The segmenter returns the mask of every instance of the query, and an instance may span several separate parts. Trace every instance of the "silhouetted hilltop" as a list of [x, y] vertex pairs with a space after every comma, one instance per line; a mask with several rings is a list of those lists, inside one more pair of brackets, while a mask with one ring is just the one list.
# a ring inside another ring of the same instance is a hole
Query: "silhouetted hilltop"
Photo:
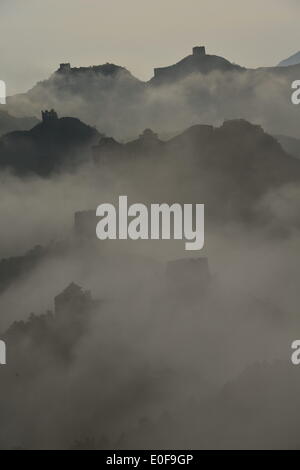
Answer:
[[170, 144], [173, 148], [178, 146], [183, 147], [189, 145], [198, 157], [207, 165], [212, 167], [218, 167], [233, 175], [239, 172], [240, 176], [248, 180], [252, 178], [269, 180], [270, 184], [282, 184], [285, 180], [299, 178], [300, 163], [294, 158], [285, 153], [279, 143], [270, 135], [265, 132], [261, 126], [252, 124], [247, 121], [242, 119], [225, 121], [221, 127], [217, 128], [200, 125], [192, 127], [180, 135], [171, 139]]
[[117, 169], [129, 164], [136, 164], [144, 159], [147, 177], [143, 182], [144, 188], [149, 196], [157, 200], [161, 183], [160, 177], [160, 168], [169, 175], [166, 185], [172, 187], [178, 179], [178, 185], [168, 195], [169, 199], [178, 200], [177, 192], [181, 181], [185, 180], [184, 197], [188, 200], [204, 200], [208, 208], [207, 217], [215, 216], [219, 221], [224, 217], [230, 216], [245, 220], [250, 220], [256, 207], [256, 203], [271, 190], [291, 182], [300, 183], [300, 161], [284, 151], [279, 142], [260, 127], [241, 119], [225, 121], [221, 128], [205, 125], [196, 125], [189, 128], [178, 136], [164, 142], [148, 130], [149, 140], [145, 139], [143, 134], [136, 140], [123, 145], [113, 139], [106, 138], [93, 148], [95, 164], [105, 166], [110, 162], [115, 166], [117, 174], [124, 175], [124, 171]]
[[98, 164], [99, 158], [103, 162], [111, 163], [115, 160], [120, 158], [123, 159], [127, 157], [132, 157], [141, 158], [156, 152], [160, 153], [164, 146], [164, 142], [160, 140], [157, 134], [150, 129], [145, 129], [141, 135], [136, 139], [123, 144], [119, 143], [115, 138], [103, 136], [100, 140], [99, 143], [92, 148], [95, 163]]
[[198, 164], [199, 172], [209, 172], [212, 186], [216, 188], [216, 193], [221, 189], [220, 194], [224, 194], [228, 204], [233, 206], [251, 207], [252, 203], [259, 198], [269, 190], [291, 182], [300, 182], [300, 161], [286, 153], [275, 139], [264, 131], [260, 126], [251, 124], [245, 120], [227, 120], [220, 128], [210, 128], [206, 126], [194, 126], [179, 136], [172, 139], [169, 143], [171, 149], [181, 148], [182, 154], [190, 153]]
[[43, 176], [49, 175], [52, 172], [69, 165], [72, 167], [85, 159], [84, 150], [88, 148], [99, 139], [100, 135], [96, 129], [86, 125], [76, 118], [64, 117], [59, 119], [54, 110], [42, 112], [43, 121], [34, 127], [29, 131], [16, 131], [5, 135], [0, 141], [0, 166], [10, 168], [17, 173], [24, 173], [33, 172]]
[[[7, 98], [8, 108], [14, 110], [18, 109], [20, 113], [24, 113], [28, 107], [38, 114], [41, 107], [54, 108], [61, 114], [65, 114], [73, 116], [82, 116], [79, 108], [86, 105], [92, 107], [99, 99], [101, 102], [101, 95], [115, 93], [120, 87], [129, 94], [137, 92], [143, 87], [143, 83], [136, 78], [124, 67], [109, 63], [87, 67], [72, 67], [70, 63], [64, 63], [47, 79], [39, 82], [31, 89], [26, 93], [20, 94]], [[88, 116], [96, 120], [97, 116], [92, 109], [86, 110]], [[66, 103], [68, 106], [66, 110]]]
[[238, 71], [243, 70], [243, 68], [230, 62], [222, 57], [206, 54], [205, 47], [194, 47], [191, 55], [188, 56], [181, 60], [177, 63], [168, 67], [158, 68], [154, 68], [154, 76], [151, 83], [158, 83], [174, 81], [185, 77], [193, 73], [199, 73], [206, 74], [216, 70], [224, 72], [229, 71]]
[[141, 82], [136, 78], [124, 67], [109, 63], [101, 65], [86, 67], [71, 67], [71, 63], [60, 64], [57, 71], [54, 72], [49, 79], [40, 82], [28, 92], [29, 97], [33, 99], [38, 99], [42, 97], [47, 98], [47, 91], [66, 99], [68, 94], [79, 95], [88, 99], [91, 97], [95, 98], [95, 93], [99, 92], [103, 86], [107, 92], [112, 90], [119, 82], [123, 82], [134, 87]]
[[73, 67], [68, 63], [63, 64], [47, 79], [38, 83], [26, 93], [7, 98], [7, 109], [12, 113], [18, 115], [38, 115], [42, 108], [55, 109], [60, 115], [75, 116], [92, 126], [96, 126], [107, 134], [126, 140], [137, 134], [143, 128], [155, 126], [167, 134], [197, 122], [211, 122], [216, 123], [228, 118], [242, 118], [261, 123], [263, 127], [273, 134], [284, 134], [298, 136], [299, 107], [291, 105], [291, 83], [300, 77], [300, 65], [281, 67], [262, 67], [255, 69], [248, 69], [233, 63], [223, 57], [207, 54], [204, 47], [193, 47], [193, 53], [173, 65], [154, 69], [154, 77], [147, 82], [135, 78], [126, 68], [110, 63], [88, 67]]
[[129, 76], [132, 76], [130, 72], [124, 67], [119, 66], [111, 63], [108, 63], [101, 65], [85, 67], [71, 67], [71, 63], [61, 63], [58, 69], [55, 73], [55, 75], [62, 75], [69, 78], [77, 76], [81, 74], [98, 74], [108, 76], [115, 76], [120, 73], [123, 73]]
[[262, 127], [241, 119], [224, 121], [223, 126], [217, 127], [206, 125], [196, 125], [167, 141], [162, 141], [152, 130], [147, 129], [135, 140], [122, 144], [112, 138], [102, 137], [98, 145], [93, 147], [94, 161], [99, 164], [104, 160], [113, 162], [113, 158], [137, 157], [142, 158], [149, 155], [153, 157], [158, 155], [171, 157], [180, 154], [183, 159], [192, 156], [197, 159], [198, 163], [214, 171], [222, 171], [225, 177], [226, 172], [231, 175], [245, 179], [263, 179], [271, 185], [281, 184], [289, 180], [299, 179], [300, 175], [300, 162], [286, 153], [276, 139], [264, 131]]

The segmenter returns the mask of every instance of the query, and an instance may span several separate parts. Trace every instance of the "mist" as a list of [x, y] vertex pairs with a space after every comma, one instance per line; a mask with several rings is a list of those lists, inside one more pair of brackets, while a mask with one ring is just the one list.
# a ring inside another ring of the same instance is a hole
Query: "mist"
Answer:
[[122, 70], [113, 77], [107, 77], [85, 73], [65, 82], [65, 78], [58, 75], [52, 75], [49, 80], [39, 83], [26, 94], [17, 95], [8, 98], [7, 110], [13, 115], [22, 116], [35, 116], [40, 119], [41, 109], [55, 109], [60, 116], [71, 116], [78, 117], [84, 122], [97, 128], [99, 132], [123, 141], [132, 139], [146, 128], [150, 128], [164, 137], [172, 136], [186, 128], [199, 123], [217, 125], [228, 119], [244, 118], [255, 124], [261, 125], [268, 133], [299, 137], [298, 121], [299, 117], [299, 106], [293, 105], [291, 101], [293, 81], [299, 78], [298, 67], [296, 66], [280, 73], [275, 69], [263, 69], [226, 72], [214, 71], [207, 74], [192, 74], [173, 83], [156, 84], [152, 81], [146, 83], [139, 81], [126, 71]]
[[[299, 327], [297, 308], [299, 297], [296, 282], [300, 273], [295, 253], [299, 250], [299, 235], [297, 227], [285, 238], [274, 236], [268, 225], [255, 224], [250, 229], [236, 218], [220, 223], [208, 219], [205, 250], [199, 256], [208, 256], [210, 277], [208, 286], [203, 290], [172, 284], [166, 275], [167, 262], [189, 257], [182, 243], [156, 242], [109, 242], [104, 247], [99, 240], [79, 241], [74, 234], [73, 216], [75, 211], [95, 208], [98, 202], [115, 202], [119, 194], [128, 194], [130, 200], [148, 202], [152, 199], [171, 201], [197, 198], [199, 173], [190, 160], [184, 185], [179, 186], [186, 163], [179, 155], [172, 166], [168, 160], [161, 160], [155, 170], [157, 176], [169, 174], [163, 185], [154, 185], [149, 175], [154, 161], [127, 162], [125, 175], [121, 166], [95, 168], [90, 162], [71, 173], [55, 175], [48, 179], [33, 177], [22, 179], [10, 174], [2, 174], [0, 216], [2, 222], [1, 245], [3, 253], [20, 254], [37, 244], [48, 245], [52, 240], [64, 242], [63, 247], [47, 254], [32, 269], [9, 285], [0, 295], [1, 329], [8, 337], [8, 368], [1, 371], [3, 424], [0, 436], [1, 447], [8, 448], [156, 448], [231, 448], [235, 446], [243, 448], [288, 446], [298, 445], [297, 441], [279, 441], [275, 409], [281, 404], [287, 417], [284, 430], [288, 435], [295, 433], [299, 422], [291, 417], [298, 398], [294, 391], [298, 381], [293, 368], [288, 365], [291, 344]], [[78, 327], [70, 321], [62, 325], [58, 343], [51, 331], [60, 320], [44, 320], [43, 316], [29, 317], [32, 311], [39, 316], [54, 308], [54, 297], [64, 290], [71, 281], [89, 290], [96, 303], [79, 336], [71, 341], [70, 336]], [[255, 211], [272, 214], [271, 223], [296, 225], [298, 190], [293, 184], [274, 191], [269, 191], [255, 205]], [[296, 208], [287, 214], [281, 208], [288, 197], [294, 202]], [[267, 391], [272, 397], [271, 405], [266, 405]], [[206, 191], [214, 192], [215, 188], [207, 184]], [[249, 408], [256, 421], [249, 419]], [[40, 329], [45, 321], [46, 330]], [[16, 321], [21, 322], [8, 329]], [[291, 379], [295, 387], [288, 385]]]
[[[299, 3], [291, 0], [241, 1], [142, 1], [43, 0], [1, 0], [2, 76], [7, 86], [7, 104], [2, 106], [4, 126], [0, 128], [0, 337], [7, 345], [7, 364], [0, 367], [0, 449], [122, 450], [127, 449], [299, 449], [299, 379], [298, 369], [292, 363], [292, 343], [299, 337], [300, 161], [299, 106], [291, 104], [292, 82], [300, 79], [300, 66], [276, 67], [279, 62], [297, 51], [299, 40]], [[205, 243], [202, 251], [186, 252], [184, 240], [98, 240], [96, 236], [96, 208], [103, 203], [117, 204], [120, 195], [128, 196], [128, 204], [205, 204]], [[183, 57], [183, 66], [174, 73], [157, 74], [157, 68], [176, 63]]]

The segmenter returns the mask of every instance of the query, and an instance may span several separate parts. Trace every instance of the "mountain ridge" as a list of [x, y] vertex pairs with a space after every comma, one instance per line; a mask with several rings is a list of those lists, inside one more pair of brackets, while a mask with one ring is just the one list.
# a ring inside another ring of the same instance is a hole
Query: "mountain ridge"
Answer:
[[47, 79], [38, 83], [26, 93], [8, 97], [6, 109], [16, 115], [38, 115], [43, 108], [56, 109], [59, 114], [77, 117], [91, 126], [96, 126], [107, 134], [123, 139], [128, 139], [137, 134], [143, 129], [156, 126], [165, 133], [171, 133], [178, 129], [189, 126], [196, 122], [212, 122], [216, 124], [225, 119], [243, 118], [261, 124], [269, 133], [277, 135], [284, 134], [299, 137], [298, 121], [300, 108], [291, 107], [291, 83], [300, 77], [300, 65], [285, 67], [260, 67], [256, 69], [249, 69], [232, 63], [226, 59], [206, 53], [205, 46], [196, 46], [192, 53], [171, 66], [155, 68], [154, 76], [148, 81], [142, 81], [132, 75], [126, 68], [109, 63], [103, 65], [87, 67], [73, 67], [68, 63], [60, 64], [59, 68]]
[[43, 121], [38, 124], [28, 131], [13, 131], [3, 136], [0, 140], [0, 166], [3, 168], [9, 168], [18, 174], [35, 173], [41, 176], [47, 176], [53, 172], [58, 171], [65, 165], [69, 165], [73, 168], [82, 161], [82, 157], [80, 153], [87, 149], [100, 138], [101, 134], [95, 129], [87, 125], [76, 118], [70, 117], [65, 117], [59, 118], [54, 110], [42, 112]]

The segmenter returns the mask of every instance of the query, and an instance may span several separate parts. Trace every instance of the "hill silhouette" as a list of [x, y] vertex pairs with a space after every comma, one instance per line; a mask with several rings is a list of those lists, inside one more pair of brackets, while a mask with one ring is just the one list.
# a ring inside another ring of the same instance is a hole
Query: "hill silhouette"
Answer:
[[269, 133], [288, 135], [298, 137], [299, 106], [291, 106], [291, 83], [300, 77], [300, 65], [281, 67], [263, 67], [256, 69], [249, 69], [231, 62], [225, 58], [207, 53], [205, 47], [193, 47], [193, 52], [173, 65], [154, 69], [154, 77], [148, 81], [142, 81], [132, 75], [126, 68], [110, 63], [88, 67], [72, 67], [69, 63], [63, 64], [47, 79], [38, 83], [26, 93], [8, 97], [6, 110], [17, 115], [38, 115], [43, 108], [54, 108], [61, 115], [77, 117], [91, 126], [96, 126], [106, 134], [128, 140], [147, 127], [159, 129], [168, 134], [198, 122], [211, 122], [216, 124], [225, 119], [243, 118], [261, 124]]
[[58, 118], [57, 114], [53, 111], [49, 112], [46, 111], [43, 115], [43, 121], [28, 131], [16, 131], [6, 134], [0, 141], [0, 166], [9, 168], [19, 174], [33, 172], [42, 176], [46, 176], [53, 172], [69, 165], [73, 168], [77, 164], [84, 159], [84, 150], [89, 148], [100, 136], [97, 130], [83, 123], [79, 119], [68, 117]]
[[238, 71], [242, 70], [242, 67], [238, 66], [219, 56], [211, 55], [206, 54], [205, 47], [194, 47], [191, 55], [186, 57], [174, 65], [167, 67], [154, 69], [154, 76], [151, 82], [154, 83], [158, 83], [169, 82], [181, 79], [193, 73], [199, 73], [206, 74], [215, 71], [220, 71], [224, 72], [229, 71]]
[[294, 54], [286, 59], [281, 61], [278, 65], [278, 66], [283, 67], [291, 66], [296, 65], [300, 63], [300, 51], [298, 51], [298, 52]]
[[[184, 195], [186, 200], [205, 201], [207, 208], [207, 216], [219, 221], [227, 217], [250, 222], [253, 217], [256, 224], [256, 205], [268, 192], [287, 184], [300, 182], [300, 161], [284, 151], [279, 142], [260, 127], [241, 119], [225, 121], [222, 126], [195, 125], [167, 141], [160, 140], [156, 134], [147, 129], [138, 139], [123, 144], [111, 138], [102, 138], [97, 146], [93, 148], [94, 161], [100, 169], [110, 165], [115, 168], [116, 175], [126, 175], [124, 168], [128, 166], [135, 175], [140, 170], [139, 178], [143, 183], [143, 189], [147, 194], [147, 199], [159, 199], [161, 184], [174, 189], [166, 196], [172, 200], [178, 200], [182, 185], [181, 180], [185, 180]], [[170, 176], [163, 183], [161, 175], [166, 173]], [[128, 176], [129, 186], [133, 184]]]

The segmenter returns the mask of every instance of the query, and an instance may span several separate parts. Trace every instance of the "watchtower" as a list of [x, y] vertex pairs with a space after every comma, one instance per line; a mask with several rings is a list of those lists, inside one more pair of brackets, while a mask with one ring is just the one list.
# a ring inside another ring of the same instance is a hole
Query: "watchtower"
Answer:
[[204, 46], [195, 46], [197, 47], [193, 47], [193, 55], [196, 56], [205, 56], [206, 54], [206, 50]]

